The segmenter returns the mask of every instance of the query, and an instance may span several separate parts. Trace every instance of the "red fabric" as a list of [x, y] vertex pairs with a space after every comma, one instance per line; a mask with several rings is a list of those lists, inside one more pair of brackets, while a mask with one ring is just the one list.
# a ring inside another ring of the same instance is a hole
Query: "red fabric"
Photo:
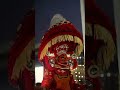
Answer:
[[56, 68], [51, 67], [49, 61], [49, 59], [46, 55], [44, 58], [44, 68], [46, 68], [50, 70], [51, 71], [52, 71]]
[[35, 81], [34, 76], [35, 75], [28, 70], [29, 69], [24, 69], [23, 72], [22, 71], [19, 79], [20, 84], [19, 82], [19, 86], [22, 86], [20, 88], [23, 90], [34, 90], [34, 86], [35, 82], [33, 81]]
[[35, 14], [34, 10], [32, 10], [28, 12], [26, 16], [25, 14], [25, 16], [22, 22], [21, 21], [22, 26], [18, 32], [17, 33], [17, 37], [9, 52], [8, 68], [8, 76], [11, 84], [15, 86], [19, 85], [18, 84], [17, 81], [18, 83], [18, 79], [15, 80], [11, 79], [12, 74], [15, 63], [17, 58], [20, 54], [22, 51], [35, 35], [34, 28], [35, 30], [34, 22], [35, 18]]
[[51, 88], [56, 87], [52, 85], [53, 81], [54, 81], [52, 76], [51, 75], [48, 75], [44, 76], [41, 86], [47, 88]]
[[82, 34], [81, 36], [80, 32], [78, 32], [76, 28], [70, 23], [67, 24], [63, 24], [50, 29], [47, 33], [45, 33], [44, 37], [41, 41], [41, 45], [39, 47], [38, 58], [40, 58], [41, 51], [42, 51], [47, 43], [51, 40], [57, 36], [62, 35], [71, 35], [76, 36], [80, 38], [81, 38], [82, 41]]
[[[115, 28], [109, 17], [110, 16], [107, 16], [105, 12], [100, 9], [102, 8], [99, 8], [95, 2], [95, 0], [85, 0], [85, 22], [87, 23], [94, 24], [92, 25], [96, 24], [100, 25], [106, 28], [111, 34], [114, 40], [115, 42], [116, 40], [116, 33]], [[86, 50], [86, 58], [85, 56], [86, 60], [86, 79], [89, 81], [91, 81], [94, 87], [92, 90], [100, 90], [101, 86], [100, 78], [99, 77], [93, 78], [91, 78], [88, 74], [88, 68], [92, 65], [94, 64], [92, 63], [93, 61], [95, 65], [96, 63], [96, 61], [95, 60], [97, 56], [97, 53], [99, 49], [103, 44], [104, 46], [104, 42], [101, 40], [96, 40], [94, 37], [86, 36], [86, 46], [85, 44]]]
[[[98, 76], [94, 78], [90, 77], [88, 73], [88, 70], [91, 65], [94, 65], [90, 62], [93, 62], [89, 60], [89, 61], [86, 62], [86, 66], [85, 75], [85, 79], [89, 81], [89, 83], [90, 81], [93, 86], [93, 89], [91, 90], [101, 90], [101, 84], [100, 77]], [[88, 85], [85, 86], [88, 87]]]

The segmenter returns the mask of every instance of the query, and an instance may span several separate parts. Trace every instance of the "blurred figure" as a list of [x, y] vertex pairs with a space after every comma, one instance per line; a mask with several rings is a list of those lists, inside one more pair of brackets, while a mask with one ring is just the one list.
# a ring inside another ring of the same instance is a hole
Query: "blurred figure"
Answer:
[[35, 39], [34, 41], [35, 35], [35, 12], [34, 10], [30, 10], [24, 17], [23, 21], [21, 23], [18, 28], [17, 35], [16, 39], [15, 39], [13, 44], [11, 48], [9, 53], [8, 68], [8, 76], [10, 84], [12, 84], [12, 85], [20, 90], [34, 90], [34, 86], [35, 82], [34, 76], [35, 70], [34, 72], [35, 64], [35, 51], [34, 47], [35, 47], [34, 43]]
[[100, 79], [100, 74], [105, 72], [110, 69], [109, 68], [111, 64], [111, 63], [115, 61], [116, 47], [116, 32], [114, 26], [111, 22], [109, 17], [98, 7], [95, 1], [96, 0], [85, 0], [85, 46], [86, 54], [85, 58], [86, 66], [85, 64], [86, 70], [86, 80], [88, 88], [88, 90], [101, 90], [102, 84], [101, 77]]
[[80, 55], [83, 50], [82, 36], [81, 35], [74, 26], [74, 25], [61, 16], [63, 15], [57, 14], [55, 15], [54, 15], [51, 21], [49, 30], [45, 34], [42, 39], [41, 43], [39, 47], [39, 52], [38, 56], [41, 63], [42, 61], [44, 64], [44, 75], [43, 80], [41, 86], [42, 87], [46, 90], [75, 90], [74, 85], [75, 87], [75, 82], [73, 78], [73, 74], [72, 76], [71, 71], [72, 70], [76, 68], [78, 64], [77, 65], [77, 60], [76, 60], [79, 55], [80, 57]]

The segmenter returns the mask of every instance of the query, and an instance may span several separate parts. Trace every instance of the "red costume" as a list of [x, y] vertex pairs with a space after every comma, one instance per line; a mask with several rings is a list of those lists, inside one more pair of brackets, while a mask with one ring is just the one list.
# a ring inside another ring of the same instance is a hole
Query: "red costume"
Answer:
[[34, 90], [34, 72], [35, 64], [34, 66], [35, 59], [33, 58], [35, 58], [34, 54], [35, 55], [34, 47], [34, 43], [35, 31], [34, 30], [35, 26], [34, 28], [35, 23], [34, 22], [35, 18], [34, 14], [35, 14], [34, 10], [32, 10], [28, 12], [25, 16], [21, 24], [19, 25], [17, 33], [17, 37], [12, 46], [9, 53], [10, 54], [8, 62], [8, 75], [10, 83], [14, 86], [20, 89], [21, 90]]
[[[85, 0], [85, 33], [86, 34], [85, 41], [85, 59], [86, 66], [85, 64], [86, 70], [86, 79], [88, 83], [87, 83], [88, 85], [87, 85], [89, 88], [91, 87], [92, 89], [93, 90], [101, 90], [101, 84], [102, 82], [100, 80], [100, 74], [109, 69], [110, 64], [114, 61], [114, 57], [116, 52], [116, 45], [115, 47], [116, 39], [116, 34], [114, 26], [111, 22], [109, 18], [106, 14], [105, 12], [104, 12], [96, 5], [95, 0]], [[91, 86], [88, 86], [91, 84]]]
[[39, 52], [38, 56], [41, 63], [42, 61], [44, 64], [44, 77], [42, 83], [42, 87], [51, 89], [52, 90], [74, 90], [74, 86], [75, 82], [74, 81], [73, 76], [70, 71], [77, 67], [77, 64], [76, 57], [80, 55], [81, 51], [83, 50], [82, 37], [81, 35], [73, 25], [73, 24], [68, 21], [59, 14], [57, 14], [52, 18], [51, 22], [50, 27], [47, 33], [46, 32], [44, 36], [43, 37], [39, 48]]

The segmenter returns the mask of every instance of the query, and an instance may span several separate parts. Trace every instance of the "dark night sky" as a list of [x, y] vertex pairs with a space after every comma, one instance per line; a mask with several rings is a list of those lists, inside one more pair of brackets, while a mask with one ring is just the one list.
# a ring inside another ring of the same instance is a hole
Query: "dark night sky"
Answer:
[[36, 22], [35, 20], [36, 24], [35, 23], [36, 27], [36, 43], [40, 43], [39, 42], [41, 38], [48, 29], [50, 24], [50, 20], [52, 19], [53, 15], [58, 14], [60, 14], [68, 20], [71, 21], [80, 32], [82, 31], [81, 28], [81, 23], [80, 8], [80, 0], [36, 0], [35, 6], [36, 8]]
[[[1, 79], [0, 86], [0, 90], [15, 90], [10, 87], [7, 80], [7, 63], [9, 47], [10, 47], [9, 42], [15, 38], [16, 34], [16, 29], [22, 19], [24, 15], [33, 5], [33, 0], [2, 0], [0, 4], [0, 12], [1, 10], [0, 17], [0, 23], [1, 21], [0, 30], [0, 62], [0, 81]], [[79, 0], [69, 0], [69, 2], [66, 0], [36, 0], [35, 6], [37, 10], [38, 8], [39, 10], [36, 15], [36, 17], [40, 17], [36, 19], [36, 30], [38, 30], [39, 31], [36, 36], [36, 43], [38, 43], [42, 35], [43, 37], [43, 33], [48, 30], [50, 20], [55, 13], [59, 13], [61, 13], [65, 18], [69, 20], [81, 31], [80, 22], [80, 13], [77, 12], [81, 11], [77, 8], [81, 8], [77, 5], [79, 5]], [[113, 13], [109, 10], [112, 6], [112, 0], [97, 0], [98, 5], [99, 5], [105, 8], [102, 10], [106, 11], [111, 18], [112, 21], [113, 19]], [[106, 8], [106, 3], [109, 6], [107, 7]], [[58, 9], [58, 11], [56, 12], [56, 9]], [[58, 8], [53, 8], [56, 7]], [[75, 3], [72, 3], [73, 2]], [[40, 11], [41, 10], [43, 11]], [[77, 21], [79, 22], [76, 22]], [[43, 27], [40, 27], [41, 26]]]

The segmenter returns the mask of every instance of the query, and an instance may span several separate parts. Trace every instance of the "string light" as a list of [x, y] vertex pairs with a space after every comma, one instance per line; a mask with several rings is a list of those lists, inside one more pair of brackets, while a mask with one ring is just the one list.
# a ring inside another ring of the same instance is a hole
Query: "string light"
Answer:
[[81, 59], [83, 57], [80, 56], [79, 58]]
[[81, 74], [81, 72], [78, 72], [78, 74]]
[[76, 71], [75, 73], [77, 73]]
[[100, 74], [100, 77], [104, 77], [104, 74]]
[[112, 74], [108, 72], [107, 75], [107, 77], [110, 77], [111, 75]]

